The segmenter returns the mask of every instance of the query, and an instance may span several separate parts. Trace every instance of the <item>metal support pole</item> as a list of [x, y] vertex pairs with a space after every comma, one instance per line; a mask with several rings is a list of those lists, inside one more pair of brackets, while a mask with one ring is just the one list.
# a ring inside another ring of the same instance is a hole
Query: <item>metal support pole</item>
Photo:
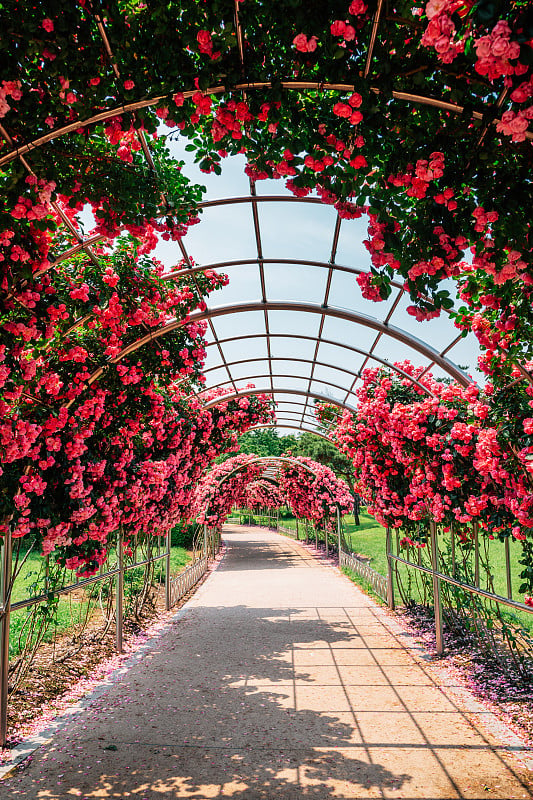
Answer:
[[388, 605], [391, 610], [395, 610], [394, 588], [393, 565], [393, 561], [391, 557], [392, 539], [390, 527], [386, 527], [386, 545], [387, 567], [387, 601]]
[[279, 531], [279, 508], [277, 508], [276, 511], [276, 530]]
[[473, 525], [474, 547], [474, 585], [479, 589], [480, 573], [479, 534], [479, 530], [478, 523], [474, 521]]
[[116, 577], [116, 592], [115, 605], [116, 627], [116, 648], [119, 653], [123, 653], [123, 608], [124, 586], [124, 559], [123, 536], [122, 527], [120, 527], [117, 539], [117, 553], [118, 571]]
[[315, 532], [315, 547], [318, 551], [318, 529], [316, 523], [313, 523]]
[[204, 523], [204, 548], [203, 546], [204, 553], [204, 557], [207, 558], [208, 556], [208, 528], [207, 523]]
[[452, 577], [456, 577], [456, 560], [455, 537], [455, 533], [453, 524], [450, 525], [451, 547], [452, 573]]
[[440, 580], [437, 575], [439, 568], [438, 539], [437, 538], [437, 527], [434, 521], [430, 521], [430, 527], [431, 549], [433, 589], [436, 636], [436, 649], [437, 655], [442, 655], [444, 651], [442, 615], [441, 593]]
[[341, 565], [341, 520], [340, 509], [337, 505], [337, 534], [338, 556], [338, 560], [339, 568]]
[[507, 597], [512, 600], [512, 579], [511, 574], [510, 551], [510, 544], [509, 537], [505, 537], [505, 555], [506, 571], [507, 593]]
[[299, 538], [298, 522], [298, 518], [296, 518], [296, 539], [298, 542]]
[[10, 605], [11, 584], [12, 551], [11, 531], [9, 527], [3, 541], [1, 553], [0, 598], [1, 605], [0, 634], [0, 746], [5, 746], [7, 738], [8, 690], [9, 662]]
[[171, 577], [170, 573], [171, 553], [171, 531], [168, 529], [166, 537], [166, 547], [165, 570], [165, 605], [167, 612], [171, 607]]
[[325, 554], [327, 558], [329, 556], [328, 537], [328, 526], [326, 520], [324, 523], [325, 549]]

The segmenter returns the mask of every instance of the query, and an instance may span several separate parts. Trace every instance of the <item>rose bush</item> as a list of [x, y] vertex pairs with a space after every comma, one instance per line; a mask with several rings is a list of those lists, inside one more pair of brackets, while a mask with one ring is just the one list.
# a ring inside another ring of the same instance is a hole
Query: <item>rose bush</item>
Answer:
[[448, 528], [451, 524], [458, 538], [472, 538], [472, 522], [478, 523], [482, 535], [502, 538], [511, 537], [523, 546], [524, 566], [522, 592], [531, 595], [530, 547], [533, 513], [532, 463], [528, 458], [532, 448], [529, 404], [511, 404], [509, 395], [498, 393], [490, 383], [482, 390], [474, 384], [465, 389], [455, 384], [437, 380], [406, 362], [397, 365], [420, 381], [428, 393], [406, 379], [400, 379], [387, 370], [375, 368], [364, 371], [355, 415], [347, 411], [341, 414], [330, 406], [320, 405], [317, 410], [323, 422], [331, 426], [331, 439], [353, 460], [357, 489], [381, 524], [402, 529], [409, 543], [427, 541], [429, 520], [433, 520]]

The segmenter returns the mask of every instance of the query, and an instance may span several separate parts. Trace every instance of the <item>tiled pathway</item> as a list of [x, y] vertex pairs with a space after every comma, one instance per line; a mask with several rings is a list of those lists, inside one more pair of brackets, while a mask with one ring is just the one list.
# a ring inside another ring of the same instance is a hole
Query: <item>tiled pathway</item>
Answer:
[[91, 702], [87, 713], [68, 722], [51, 744], [38, 751], [25, 771], [0, 784], [0, 797], [51, 800], [70, 798], [231, 798], [238, 800], [353, 798], [506, 798], [529, 798], [526, 780], [491, 736], [471, 723], [454, 700], [415, 659], [398, 636], [388, 630], [384, 613], [335, 569], [320, 564], [295, 542], [265, 531], [232, 528], [224, 534], [230, 550], [222, 564], [191, 601], [186, 612], [156, 644], [150, 653], [107, 691]]

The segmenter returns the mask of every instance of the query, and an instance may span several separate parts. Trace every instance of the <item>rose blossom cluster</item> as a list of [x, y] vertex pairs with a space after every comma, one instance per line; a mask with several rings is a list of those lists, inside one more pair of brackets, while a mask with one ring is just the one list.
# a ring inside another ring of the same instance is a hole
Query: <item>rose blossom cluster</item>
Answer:
[[343, 480], [338, 478], [330, 468], [307, 457], [297, 456], [295, 460], [299, 463], [282, 463], [280, 475], [280, 489], [287, 504], [297, 518], [306, 519], [313, 523], [331, 525], [336, 516], [338, 507], [342, 515], [352, 512], [353, 500], [348, 486]]
[[[195, 274], [195, 282], [164, 276], [162, 264], [143, 254], [143, 240], [119, 239], [111, 255], [97, 249], [94, 262], [78, 254], [44, 271], [5, 302], [0, 351], [0, 442], [2, 486], [0, 536], [10, 527], [14, 537], [35, 536], [43, 552], [87, 575], [97, 569], [120, 525], [130, 537], [141, 531], [165, 531], [187, 507], [194, 482], [217, 455], [234, 447], [239, 432], [271, 418], [271, 402], [262, 396], [225, 401], [221, 392], [219, 405], [206, 410], [207, 397], [191, 395], [192, 384], [199, 382], [205, 353], [204, 322], [187, 322], [194, 308], [205, 308], [203, 296], [228, 282], [226, 277], [209, 270]], [[128, 346], [177, 317], [183, 325], [125, 356]], [[47, 188], [36, 180], [34, 189], [46, 192]]]
[[344, 515], [352, 509], [353, 501], [347, 484], [336, 477], [331, 469], [308, 458], [299, 456], [292, 459], [290, 463], [280, 461], [279, 488], [260, 479], [265, 467], [255, 454], [239, 454], [214, 467], [198, 485], [191, 511], [191, 517], [196, 517], [199, 522], [214, 525], [221, 525], [235, 506], [267, 507], [272, 509], [286, 503], [297, 517], [319, 523], [330, 523], [336, 516], [338, 506]]
[[369, 504], [369, 510], [385, 526], [400, 528], [413, 540], [433, 520], [446, 526], [453, 524], [457, 536], [471, 536], [471, 524], [475, 521], [486, 536], [508, 536], [519, 542], [530, 541], [533, 524], [533, 493], [530, 476], [531, 464], [527, 457], [533, 451], [530, 416], [533, 405], [533, 389], [525, 420], [515, 419], [511, 448], [499, 421], [502, 411], [489, 384], [483, 392], [475, 383], [467, 387], [440, 382], [407, 362], [395, 365], [423, 383], [426, 392], [405, 377], [399, 377], [379, 367], [363, 371], [363, 385], [357, 392], [357, 413], [335, 413], [327, 406], [318, 408], [321, 419], [333, 419], [331, 438], [353, 462], [357, 489]]

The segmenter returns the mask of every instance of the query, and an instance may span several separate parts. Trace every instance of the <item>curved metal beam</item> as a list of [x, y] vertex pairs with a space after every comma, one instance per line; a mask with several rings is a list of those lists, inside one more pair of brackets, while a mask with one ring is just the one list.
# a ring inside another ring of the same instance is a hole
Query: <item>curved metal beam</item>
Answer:
[[[277, 361], [309, 364], [313, 364], [335, 370], [353, 377], [358, 377], [358, 374], [348, 369], [341, 367], [331, 365], [317, 360], [292, 357], [269, 357], [263, 357], [243, 359], [231, 362], [227, 362], [227, 366], [234, 366], [242, 364], [246, 364], [256, 362], [273, 362]], [[224, 365], [216, 365], [202, 371], [204, 375], [215, 370], [224, 368]], [[295, 375], [291, 377], [307, 380], [309, 376], [303, 376]], [[313, 379], [321, 383], [320, 379]]]
[[351, 413], [356, 413], [357, 409], [351, 405], [319, 393], [303, 390], [277, 388], [273, 389], [260, 389], [255, 388], [240, 390], [236, 392], [231, 392], [222, 396], [214, 398], [204, 404], [204, 408], [211, 408], [223, 402], [241, 397], [255, 395], [255, 394], [264, 395], [269, 395], [286, 394], [313, 398], [322, 402], [331, 404], [336, 406]]
[[[208, 270], [224, 270], [235, 266], [258, 265], [260, 262], [264, 264], [285, 264], [290, 265], [319, 267], [355, 275], [366, 274], [367, 270], [329, 262], [302, 259], [270, 258], [255, 258], [220, 262], [216, 262], [201, 266], [197, 265], [186, 269], [175, 270], [161, 276], [163, 280], [167, 280], [185, 277], [190, 274], [194, 274]], [[268, 197], [259, 195], [255, 198], [235, 198], [231, 200], [255, 202], [263, 200], [293, 201], [304, 202], [316, 201], [316, 198]], [[390, 285], [404, 292], [408, 292], [403, 283], [392, 281]], [[214, 201], [215, 204], [223, 201]]]
[[[131, 353], [176, 329], [192, 323], [229, 315], [257, 311], [292, 311], [315, 314], [342, 320], [373, 329], [405, 345], [436, 364], [436, 365], [465, 388], [474, 382], [458, 366], [438, 353], [435, 349], [403, 330], [368, 315], [331, 306], [325, 307], [310, 303], [289, 301], [268, 301], [264, 303], [254, 301], [217, 307], [192, 314], [184, 320], [174, 320], [130, 344], [117, 355], [107, 362], [114, 365]], [[89, 378], [87, 384], [90, 385], [100, 377], [104, 370], [101, 366]]]
[[303, 426], [302, 425], [280, 424], [264, 424], [250, 427], [248, 430], [258, 430], [270, 428], [270, 429], [283, 428], [291, 429], [304, 432], [308, 432], [313, 434], [331, 443], [331, 441], [325, 434]]
[[[7, 163], [53, 140], [90, 125], [105, 121], [119, 115], [133, 112], [140, 109], [149, 107], [163, 101], [167, 101], [176, 89], [169, 93], [122, 105], [103, 111], [84, 120], [79, 120], [50, 132], [9, 152], [0, 159], [0, 165]], [[441, 110], [460, 115], [464, 113], [464, 106], [421, 95], [393, 90], [391, 94], [393, 99], [402, 100], [406, 102], [434, 107]], [[325, 90], [338, 91], [345, 93], [355, 91], [357, 87], [352, 84], [340, 84], [292, 80], [280, 82], [281, 87], [285, 89], [300, 91], [308, 90], [321, 92]], [[232, 88], [222, 85], [207, 88], [204, 94], [211, 95], [235, 91], [249, 91], [257, 89], [272, 88], [272, 82], [268, 81], [246, 83], [235, 84]], [[471, 111], [471, 118], [478, 120], [483, 120], [483, 114], [477, 111]], [[184, 98], [190, 98], [197, 90], [193, 89], [183, 91]], [[375, 94], [381, 94], [379, 87], [370, 87], [369, 90]], [[533, 134], [529, 132], [525, 134], [528, 139], [533, 138]], [[495, 118], [492, 123], [496, 125], [499, 119]]]
[[[262, 379], [276, 379], [278, 378], [308, 381], [308, 377], [300, 377], [289, 374], [273, 373], [269, 372], [265, 374], [253, 374], [239, 378], [237, 382], [247, 382]], [[193, 392], [187, 397], [195, 397], [202, 394], [206, 391], [211, 391], [215, 389], [221, 388], [229, 384], [233, 384], [233, 380], [227, 380], [203, 389], [199, 392]], [[341, 386], [335, 383], [322, 380], [314, 380], [313, 382], [350, 394], [349, 388]], [[274, 386], [270, 388], [269, 393], [275, 393], [279, 390]], [[255, 389], [254, 393], [260, 394], [264, 391], [260, 389]]]
[[[435, 397], [434, 393], [407, 372], [394, 364], [367, 351], [342, 342], [338, 342], [333, 339], [326, 339], [320, 338], [320, 344], [325, 344], [335, 347], [339, 347], [378, 362], [380, 364], [391, 369], [403, 378], [409, 381], [431, 397]], [[218, 343], [222, 345], [231, 342], [249, 341], [251, 339], [266, 339], [266, 335], [262, 333], [254, 333], [249, 336], [244, 335], [240, 336], [232, 336], [226, 339], [217, 339], [217, 341], [207, 342], [206, 349]], [[317, 336], [306, 336], [298, 334], [286, 333], [269, 333], [270, 339], [297, 339], [312, 342], [317, 342]], [[204, 370], [204, 373], [209, 372], [214, 369], [223, 369], [225, 364], [218, 364], [217, 366]], [[261, 358], [252, 358], [246, 360], [250, 361], [268, 361], [268, 357], [264, 356]], [[331, 369], [338, 369], [342, 371], [342, 367], [336, 367], [331, 364], [325, 364]], [[296, 361], [299, 359], [289, 358], [279, 359], [283, 361]], [[233, 364], [242, 364], [242, 361], [234, 361]], [[350, 374], [357, 374], [357, 377], [361, 377], [360, 372]], [[270, 360], [274, 361], [277, 359], [273, 358]]]

